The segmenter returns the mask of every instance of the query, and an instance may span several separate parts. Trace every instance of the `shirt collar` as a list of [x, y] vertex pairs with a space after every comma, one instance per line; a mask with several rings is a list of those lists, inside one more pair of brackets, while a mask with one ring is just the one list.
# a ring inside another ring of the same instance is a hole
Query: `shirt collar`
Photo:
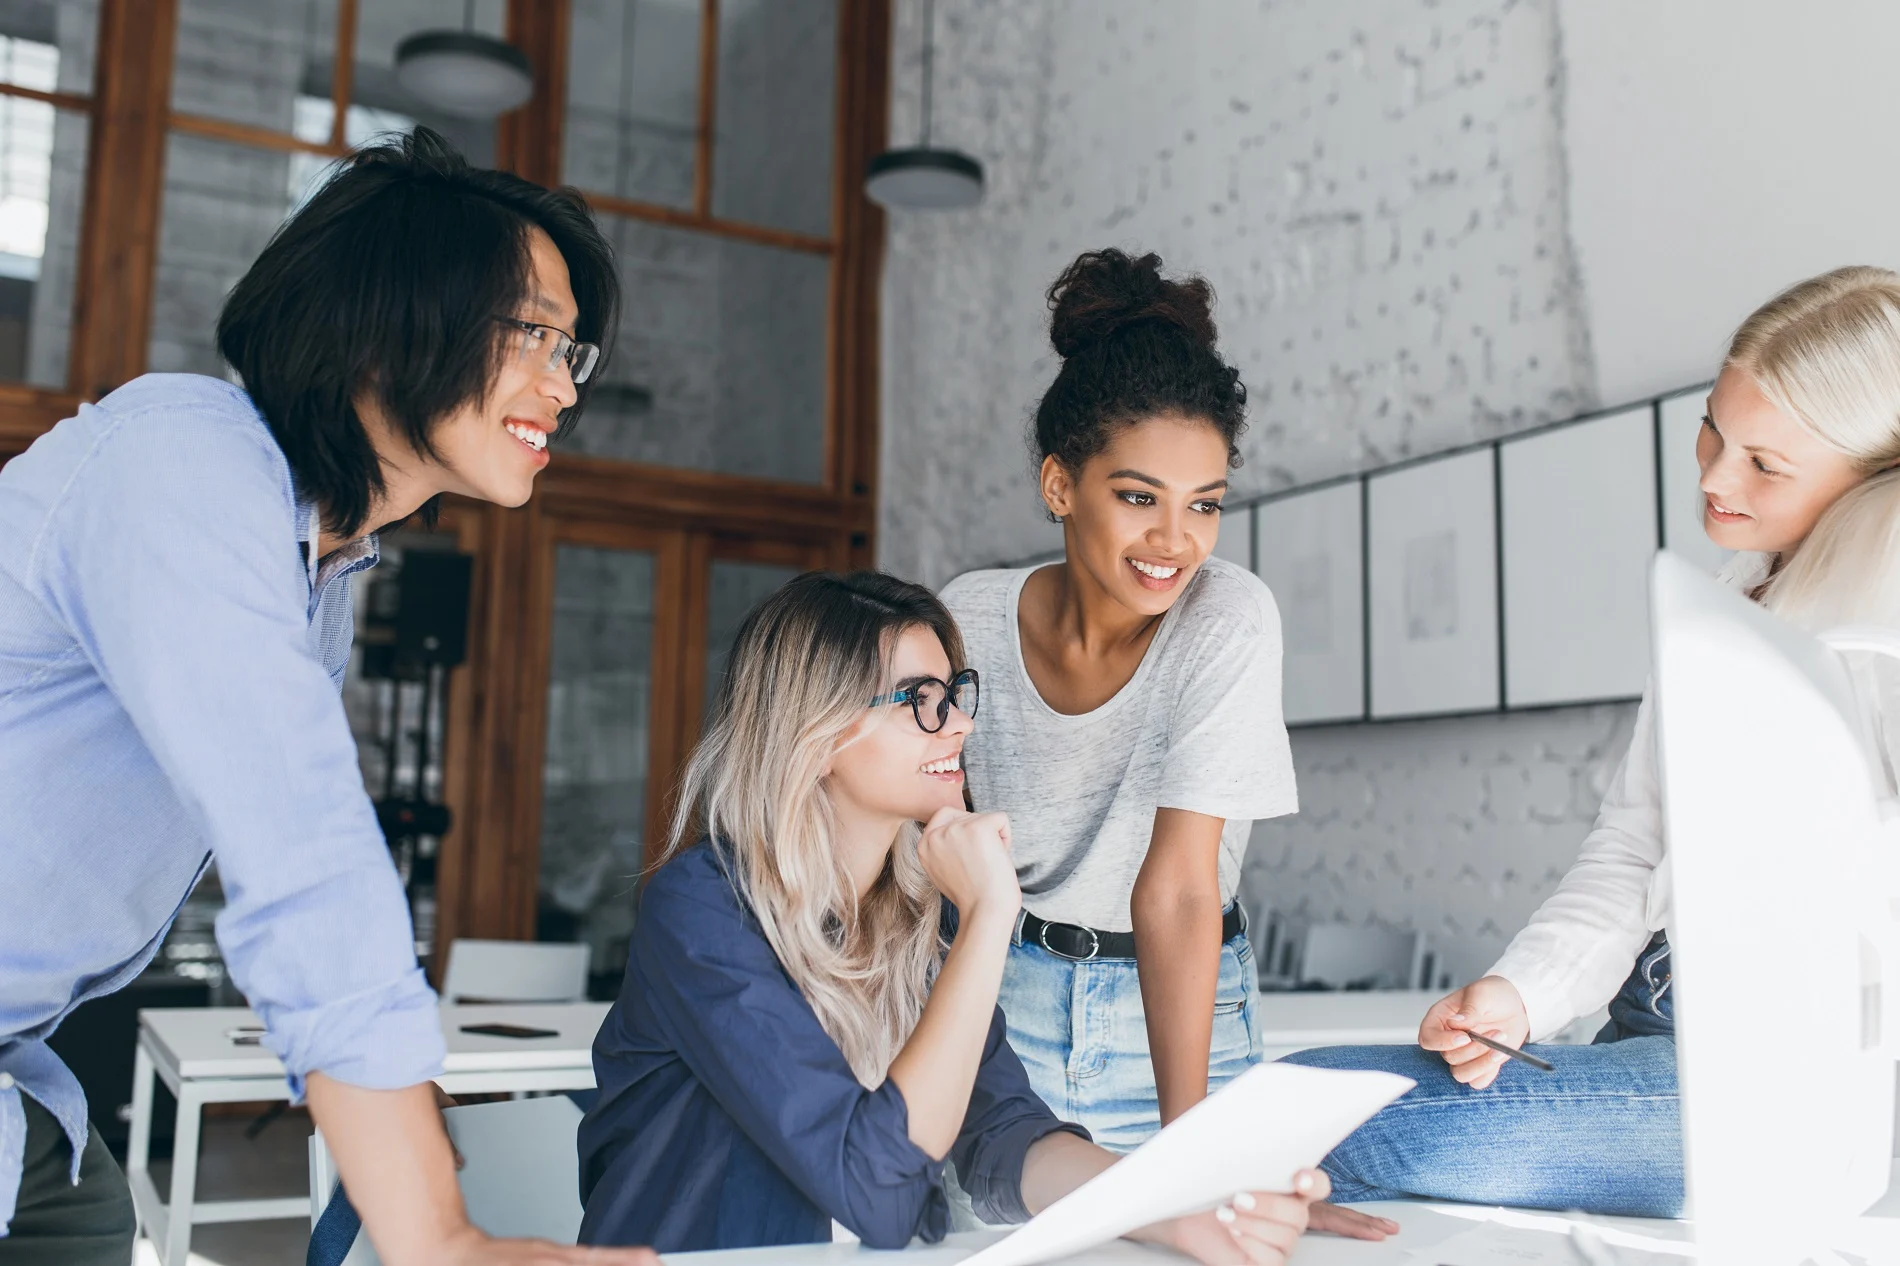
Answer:
[[1769, 553], [1750, 551], [1737, 551], [1717, 573], [1717, 579], [1747, 593], [1766, 581], [1770, 576], [1775, 555]]
[[[344, 544], [329, 556], [320, 558], [315, 569], [310, 571], [312, 592], [320, 591], [335, 577], [375, 566], [380, 562], [380, 543], [376, 534], [371, 533]], [[314, 532], [320, 530], [320, 512], [315, 500], [299, 495], [296, 506], [295, 523], [299, 554], [309, 569], [310, 543]]]

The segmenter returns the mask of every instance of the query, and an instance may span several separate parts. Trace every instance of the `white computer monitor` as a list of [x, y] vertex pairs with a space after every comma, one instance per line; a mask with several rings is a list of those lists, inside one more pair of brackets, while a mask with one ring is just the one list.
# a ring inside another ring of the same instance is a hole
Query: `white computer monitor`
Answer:
[[1883, 824], [1883, 783], [1871, 758], [1867, 724], [1839, 654], [1678, 558], [1663, 552], [1651, 572], [1661, 772], [1674, 895], [1671, 941], [1689, 1203], [1703, 1260], [1731, 1266], [1791, 1266], [1827, 1245], [1831, 1227], [1864, 1211], [1887, 1191], [1893, 1157], [1896, 1034], [1900, 1034], [1900, 971], [1895, 958], [1895, 837]]

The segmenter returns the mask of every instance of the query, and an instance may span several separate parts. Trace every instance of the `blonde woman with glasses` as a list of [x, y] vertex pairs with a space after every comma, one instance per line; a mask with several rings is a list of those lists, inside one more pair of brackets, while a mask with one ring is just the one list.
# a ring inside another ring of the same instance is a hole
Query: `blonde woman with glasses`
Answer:
[[[949, 1159], [982, 1218], [1019, 1223], [1115, 1162], [1078, 1127], [1060, 1122], [1032, 1092], [995, 1003], [1020, 900], [1005, 817], [964, 811], [961, 753], [978, 709], [978, 684], [950, 615], [930, 591], [877, 573], [809, 573], [769, 597], [742, 626], [714, 720], [685, 772], [666, 858], [645, 882], [624, 990], [594, 1045], [600, 1098], [580, 1129], [585, 1244], [650, 1243], [662, 1252], [826, 1241], [841, 1231], [879, 1249], [942, 1239], [950, 1219], [942, 1172]], [[1307, 1223], [1372, 1236], [1374, 1220], [1314, 1202], [1327, 1193], [1323, 1174], [1305, 1171], [1296, 1194], [1242, 1193], [1220, 1211], [1147, 1227], [1135, 1237], [1171, 1246], [1204, 1263], [1282, 1263]]]
[[[1438, 1002], [1424, 1018], [1417, 1047], [1328, 1048], [1293, 1056], [1294, 1062], [1333, 1068], [1380, 1068], [1411, 1075], [1420, 1085], [1342, 1144], [1325, 1163], [1337, 1194], [1350, 1201], [1416, 1196], [1611, 1213], [1676, 1216], [1684, 1197], [1670, 968], [1671, 875], [1663, 830], [1652, 705], [1644, 699], [1628, 751], [1577, 862], [1489, 974]], [[1794, 285], [1748, 317], [1735, 335], [1708, 401], [1698, 445], [1705, 531], [1716, 544], [1738, 551], [1720, 577], [1789, 621], [1814, 633], [1850, 624], [1900, 628], [1900, 449], [1900, 276], [1881, 268], [1844, 268]], [[1869, 739], [1893, 772], [1895, 697], [1892, 661], [1850, 655], [1850, 665], [1875, 725]], [[1516, 1046], [1543, 1041], [1608, 1004], [1609, 1021], [1590, 1046], [1539, 1046], [1556, 1075], [1528, 1069], [1470, 1039], [1473, 1032]]]

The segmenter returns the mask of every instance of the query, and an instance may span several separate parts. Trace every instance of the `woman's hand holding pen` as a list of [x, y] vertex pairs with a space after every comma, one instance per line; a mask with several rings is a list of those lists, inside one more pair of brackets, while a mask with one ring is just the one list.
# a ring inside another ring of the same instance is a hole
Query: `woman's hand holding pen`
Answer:
[[1530, 1036], [1527, 1010], [1515, 986], [1500, 976], [1487, 976], [1443, 998], [1429, 1010], [1419, 1030], [1420, 1047], [1443, 1055], [1456, 1081], [1476, 1089], [1488, 1088], [1509, 1058], [1472, 1040], [1468, 1033], [1479, 1033], [1513, 1047], [1521, 1047]]

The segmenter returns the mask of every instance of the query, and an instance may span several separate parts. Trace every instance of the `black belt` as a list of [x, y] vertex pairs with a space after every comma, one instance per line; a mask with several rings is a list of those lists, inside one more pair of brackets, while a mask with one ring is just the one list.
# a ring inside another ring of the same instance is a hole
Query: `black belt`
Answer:
[[[1025, 910], [1022, 915], [1018, 939], [1023, 943], [1034, 944], [1061, 958], [1079, 962], [1107, 959], [1133, 959], [1136, 955], [1134, 933], [1102, 931], [1074, 924], [1046, 921]], [[1223, 914], [1221, 937], [1223, 945], [1246, 929], [1246, 918], [1237, 900]]]

